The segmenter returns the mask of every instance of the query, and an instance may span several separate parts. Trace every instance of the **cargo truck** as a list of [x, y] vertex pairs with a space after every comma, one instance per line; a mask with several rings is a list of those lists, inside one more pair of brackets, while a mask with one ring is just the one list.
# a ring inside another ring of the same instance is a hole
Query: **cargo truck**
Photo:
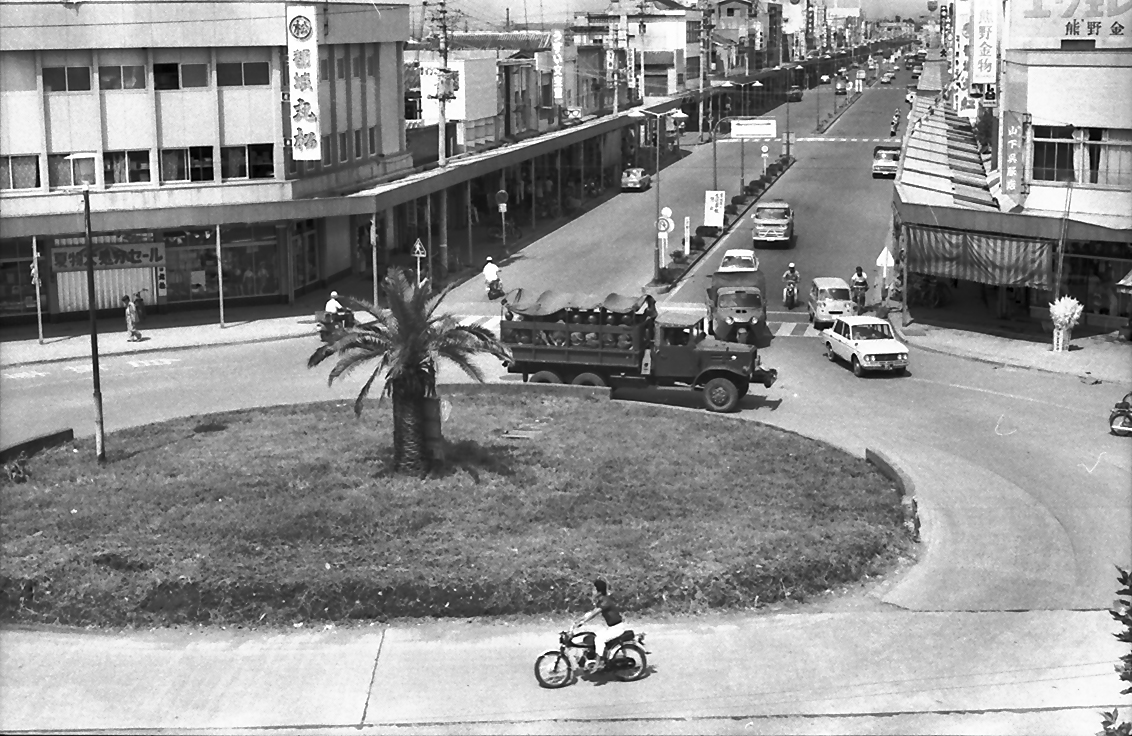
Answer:
[[704, 330], [706, 311], [660, 313], [652, 296], [634, 297], [612, 294], [603, 299], [548, 291], [536, 295], [517, 290], [506, 297], [499, 335], [512, 354], [505, 366], [509, 373], [520, 374], [525, 382], [633, 388], [684, 386], [701, 392], [703, 404], [710, 412], [732, 412], [753, 383], [770, 388], [777, 379], [777, 371], [763, 367], [754, 346], [721, 341], [708, 336]]

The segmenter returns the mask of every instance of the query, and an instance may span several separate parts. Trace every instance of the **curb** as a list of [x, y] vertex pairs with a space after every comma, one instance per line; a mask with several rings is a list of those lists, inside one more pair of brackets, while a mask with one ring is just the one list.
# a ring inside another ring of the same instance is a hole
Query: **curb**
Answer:
[[7, 463], [18, 458], [22, 454], [26, 454], [30, 457], [42, 450], [64, 444], [74, 439], [74, 431], [72, 427], [29, 439], [11, 446], [0, 449], [0, 462]]
[[904, 512], [904, 524], [915, 542], [921, 542], [920, 529], [921, 525], [914, 483], [904, 470], [897, 465], [886, 453], [867, 447], [865, 451], [865, 459], [896, 484], [901, 493], [901, 502]]
[[[1017, 368], [1052, 375], [1083, 377], [1087, 374], [1076, 372], [1060, 371], [1005, 359], [996, 359], [966, 352], [958, 352], [921, 344], [918, 336], [909, 337], [900, 324], [900, 320], [892, 318], [894, 313], [889, 312], [888, 321], [899, 338], [904, 342], [926, 352], [954, 357], [994, 366]], [[1088, 372], [1088, 376], [1096, 380], [1108, 381], [1114, 383], [1120, 383], [1120, 379], [1099, 378]]]
[[[100, 360], [105, 357], [118, 357], [159, 352], [174, 352], [195, 349], [202, 349], [232, 345], [242, 345], [271, 342], [317, 336], [317, 331], [306, 334], [284, 335], [265, 337], [255, 337], [244, 340], [225, 342], [211, 342], [188, 345], [158, 346], [137, 349], [127, 352], [104, 352], [100, 350], [99, 356]], [[0, 363], [0, 369], [4, 369], [35, 365], [42, 365], [77, 360], [90, 359], [88, 353], [83, 355], [30, 360], [10, 363]]]

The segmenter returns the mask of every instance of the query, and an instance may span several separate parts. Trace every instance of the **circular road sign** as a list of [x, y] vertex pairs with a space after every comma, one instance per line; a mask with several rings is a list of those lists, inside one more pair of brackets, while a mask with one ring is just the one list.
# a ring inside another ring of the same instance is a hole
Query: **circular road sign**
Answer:
[[667, 217], [661, 217], [656, 222], [658, 232], [665, 234], [673, 231], [675, 227], [675, 224], [673, 220]]
[[497, 204], [504, 204], [508, 202], [509, 197], [508, 193], [504, 190], [500, 190], [495, 194], [495, 199]]
[[660, 212], [661, 216], [664, 218], [671, 218], [672, 212], [671, 208], [667, 207], [663, 207]]
[[769, 152], [769, 147], [766, 145], [762, 145], [761, 148], [761, 152], [765, 154]]

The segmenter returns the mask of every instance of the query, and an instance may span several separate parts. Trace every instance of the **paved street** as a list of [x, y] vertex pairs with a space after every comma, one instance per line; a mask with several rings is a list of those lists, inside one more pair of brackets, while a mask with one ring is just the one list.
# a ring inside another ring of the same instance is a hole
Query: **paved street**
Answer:
[[[847, 368], [827, 362], [796, 312], [769, 317], [777, 335], [765, 361], [780, 370], [780, 382], [745, 399], [739, 416], [815, 436], [856, 453], [879, 447], [906, 469], [915, 481], [925, 539], [917, 564], [864, 595], [769, 614], [709, 616], [697, 621], [631, 620], [647, 632], [654, 672], [640, 683], [604, 685], [583, 681], [562, 691], [540, 691], [530, 673], [534, 657], [552, 645], [563, 620], [417, 623], [265, 633], [179, 630], [122, 635], [15, 629], [0, 630], [0, 728], [7, 732], [38, 729], [217, 729], [222, 732], [263, 727], [343, 732], [365, 726], [380, 732], [592, 732], [596, 721], [603, 733], [1092, 733], [1099, 729], [1097, 710], [1128, 702], [1111, 667], [1122, 653], [1106, 610], [1115, 595], [1114, 565], [1132, 561], [1132, 501], [1128, 494], [1132, 444], [1107, 434], [1106, 412], [1130, 386], [1016, 369], [915, 350], [909, 377], [855, 379]], [[904, 71], [893, 86], [868, 91], [822, 138], [797, 142], [797, 162], [767, 195], [786, 199], [797, 209], [799, 242], [791, 251], [759, 251], [771, 284], [791, 259], [807, 278], [871, 268], [889, 226], [892, 183], [869, 177], [871, 150], [903, 96]], [[108, 430], [176, 416], [287, 402], [352, 399], [364, 376], [326, 388], [326, 368], [306, 370], [305, 359], [318, 343], [310, 338], [106, 358], [102, 366]], [[653, 192], [621, 195], [524, 250], [504, 265], [508, 287], [631, 294], [651, 278]], [[90, 379], [82, 360], [5, 369], [0, 374], [3, 440], [67, 426], [90, 435]], [[702, 192], [711, 182], [711, 147], [705, 144], [663, 172], [664, 201], [678, 215], [702, 212]], [[476, 278], [453, 293], [447, 306], [460, 315], [499, 316]], [[668, 298], [698, 303], [722, 248]], [[791, 124], [802, 118], [812, 139], [814, 105], [831, 98], [830, 86], [791, 106]], [[698, 403], [690, 391], [621, 395], [690, 408]], [[738, 155], [720, 156], [720, 181], [738, 181]], [[747, 247], [750, 227], [741, 223], [723, 247]], [[492, 381], [515, 382], [490, 361], [482, 362]], [[445, 366], [442, 382], [466, 380]]]

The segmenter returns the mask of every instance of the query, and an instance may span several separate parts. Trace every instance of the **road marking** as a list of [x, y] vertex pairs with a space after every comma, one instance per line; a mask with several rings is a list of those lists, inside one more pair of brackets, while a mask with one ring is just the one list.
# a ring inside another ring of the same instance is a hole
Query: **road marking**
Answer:
[[135, 368], [161, 366], [167, 366], [180, 361], [180, 359], [174, 358], [161, 358], [157, 359], [143, 359], [126, 361], [129, 365]]
[[38, 371], [30, 370], [28, 371], [24, 371], [13, 373], [7, 373], [3, 374], [4, 377], [14, 379], [19, 379], [44, 377], [50, 374]]
[[792, 336], [794, 327], [795, 325], [788, 323], [782, 323], [774, 333], [778, 337], [783, 337]]
[[1049, 401], [1002, 392], [970, 386], [926, 379], [913, 376], [904, 380], [922, 382], [951, 388], [960, 389], [983, 393], [1011, 399], [1043, 404], [1071, 411], [1086, 412], [1090, 411], [1079, 406], [1068, 406], [1054, 403]]

